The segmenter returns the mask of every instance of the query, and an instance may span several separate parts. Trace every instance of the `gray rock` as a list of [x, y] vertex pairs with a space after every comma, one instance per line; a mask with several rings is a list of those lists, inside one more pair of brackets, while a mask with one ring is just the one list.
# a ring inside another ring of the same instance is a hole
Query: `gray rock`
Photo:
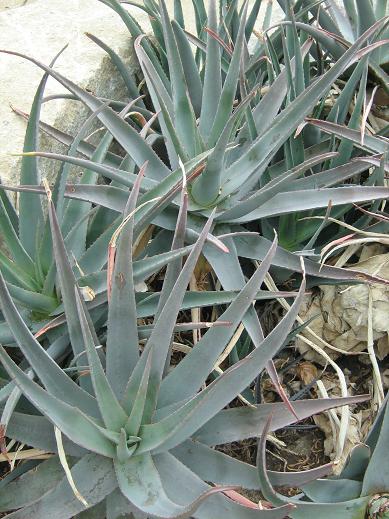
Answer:
[[[34, 57], [47, 64], [60, 49], [69, 42], [68, 47], [57, 61], [56, 69], [64, 75], [99, 96], [115, 99], [125, 99], [126, 90], [121, 78], [105, 53], [83, 34], [88, 31], [102, 39], [130, 63], [131, 59], [131, 42], [126, 28], [118, 15], [97, 0], [37, 0], [22, 7], [0, 11], [0, 48], [22, 52]], [[11, 111], [10, 104], [28, 113], [36, 90], [42, 75], [42, 71], [29, 62], [14, 56], [0, 54], [0, 171], [3, 182], [18, 183], [19, 158], [9, 155], [23, 150], [23, 144], [26, 122]], [[63, 130], [73, 134], [87, 112], [79, 102], [56, 100], [45, 103], [42, 112], [42, 120]], [[46, 95], [64, 92], [63, 88], [55, 81], [50, 79], [47, 84]], [[59, 165], [41, 162], [45, 175], [52, 175]], [[41, 143], [42, 148], [55, 150], [59, 147], [43, 137]], [[145, 22], [145, 16], [140, 15], [140, 21]]]
[[[84, 32], [90, 32], [103, 40], [131, 65], [131, 42], [126, 28], [118, 15], [97, 0], [4, 0], [0, 9], [0, 48], [24, 53], [34, 57], [47, 64], [65, 44], [70, 44], [58, 60], [54, 68], [81, 86], [90, 90], [96, 95], [117, 100], [126, 100], [126, 89], [117, 71], [104, 52], [85, 36]], [[42, 70], [27, 61], [14, 56], [0, 54], [0, 176], [4, 183], [17, 184], [21, 159], [10, 154], [22, 152], [26, 121], [11, 110], [10, 104], [28, 113], [36, 90], [42, 75]], [[45, 103], [42, 112], [42, 120], [73, 135], [88, 112], [79, 102], [56, 100]], [[40, 160], [42, 174], [52, 179], [60, 166], [54, 161]], [[54, 151], [63, 151], [60, 145], [42, 135], [39, 149]], [[192, 1], [182, 0], [190, 31], [194, 25]], [[149, 27], [147, 15], [141, 10], [131, 7], [131, 11], [145, 30]], [[66, 91], [54, 80], [49, 79], [46, 89], [46, 96]], [[259, 23], [265, 11], [265, 2], [262, 4]], [[172, 10], [173, 0], [167, 0], [168, 8]], [[279, 19], [279, 11], [275, 2], [275, 13]]]

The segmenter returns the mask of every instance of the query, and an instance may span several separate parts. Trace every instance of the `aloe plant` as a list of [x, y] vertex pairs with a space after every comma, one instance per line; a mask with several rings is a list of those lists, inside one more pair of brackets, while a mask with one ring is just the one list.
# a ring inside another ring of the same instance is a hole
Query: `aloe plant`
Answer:
[[[259, 260], [268, 246], [272, 226], [277, 225], [282, 245], [291, 250], [302, 250], [318, 229], [317, 221], [299, 222], [299, 215], [326, 209], [330, 201], [335, 209], [339, 206], [341, 214], [349, 203], [387, 197], [387, 191], [379, 186], [357, 186], [352, 190], [343, 184], [350, 178], [366, 170], [366, 164], [346, 160], [341, 169], [325, 167], [333, 157], [330, 141], [317, 140], [315, 132], [305, 128], [303, 137], [292, 138], [294, 130], [314, 110], [333, 82], [353, 62], [372, 49], [359, 50], [363, 43], [380, 31], [385, 22], [379, 21], [358, 39], [327, 72], [314, 82], [306, 78], [305, 61], [310, 42], [301, 43], [295, 30], [291, 35], [294, 47], [293, 55], [286, 49], [285, 67], [281, 72], [277, 63], [272, 63], [273, 74], [278, 74], [262, 99], [257, 92], [259, 85], [247, 80], [247, 52], [246, 31], [252, 24], [246, 21], [246, 7], [243, 8], [233, 51], [229, 55], [221, 43], [227, 44], [227, 35], [223, 41], [224, 17], [217, 26], [215, 3], [211, 1], [207, 21], [207, 42], [201, 53], [203, 65], [197, 64], [189, 46], [189, 39], [178, 21], [169, 19], [164, 2], [146, 4], [154, 13], [154, 23], [159, 27], [158, 38], [165, 43], [159, 54], [140, 32], [131, 16], [114, 0], [104, 1], [117, 11], [137, 38], [135, 48], [158, 119], [167, 154], [166, 160], [162, 161], [152, 148], [112, 112], [104, 108], [96, 115], [121, 144], [138, 168], [147, 160], [149, 164], [147, 183], [142, 201], [159, 195], [165, 198], [146, 207], [137, 217], [142, 220], [146, 218], [169, 231], [173, 229], [177, 205], [174, 200], [181, 180], [180, 160], [184, 163], [187, 176], [190, 181], [190, 204], [189, 233], [196, 234], [213, 207], [217, 207], [215, 235], [228, 233], [231, 228], [245, 230], [254, 222], [254, 230], [262, 233], [263, 237], [251, 235], [234, 240], [238, 256], [244, 256], [248, 248], [257, 251], [250, 256]], [[123, 191], [133, 180], [123, 173], [115, 160], [105, 167], [79, 158], [40, 154], [90, 168], [115, 180], [115, 189], [78, 186], [66, 196], [81, 197], [120, 211], [123, 205]], [[99, 101], [51, 69], [45, 68], [93, 111], [102, 105]], [[292, 270], [300, 270], [296, 258], [280, 250], [276, 257], [278, 266]], [[344, 273], [323, 269], [307, 261], [307, 274], [337, 278], [344, 277]], [[310, 141], [315, 142], [313, 148], [305, 145]], [[159, 142], [153, 135], [153, 143]], [[162, 212], [169, 202], [169, 208]]]
[[[388, 517], [389, 504], [388, 495], [389, 483], [388, 462], [389, 410], [387, 397], [364, 443], [356, 446], [351, 453], [345, 466], [339, 476], [321, 479], [302, 486], [304, 494], [293, 502], [297, 508], [289, 515], [294, 519], [304, 519], [310, 517], [326, 518], [331, 515], [340, 519], [383, 519]], [[265, 435], [263, 435], [261, 447], [258, 457], [258, 467], [264, 496], [277, 506], [281, 506], [286, 501], [284, 497], [275, 492], [266, 473], [264, 457]]]
[[[316, 38], [326, 53], [327, 51], [333, 60], [337, 60], [356, 40], [363, 32], [377, 21], [389, 15], [389, 3], [385, 0], [345, 0], [341, 6], [334, 0], [327, 0], [320, 5], [310, 0], [303, 0], [301, 7], [310, 11], [318, 22], [318, 27], [313, 26], [311, 19], [309, 24], [298, 23], [299, 27]], [[388, 62], [389, 56], [387, 44], [374, 49], [369, 59], [370, 76], [372, 81], [388, 91]], [[389, 34], [387, 29], [383, 28], [377, 35], [377, 39], [387, 41]], [[372, 39], [372, 46], [378, 40]]]
[[[52, 250], [49, 222], [41, 197], [25, 192], [20, 193], [17, 207], [2, 188], [0, 191], [0, 230], [2, 241], [0, 253], [0, 265], [9, 289], [31, 330], [38, 333], [62, 308], [61, 294], [57, 282], [55, 263]], [[119, 215], [112, 212], [103, 214], [99, 208], [93, 208], [90, 202], [64, 200], [63, 193], [69, 172], [68, 165], [64, 164], [53, 188], [53, 200], [67, 247], [72, 257], [72, 268], [82, 288], [83, 297], [88, 301], [97, 299], [106, 288], [101, 271], [105, 265], [109, 243], [120, 219]], [[184, 254], [188, 251], [183, 247], [168, 255], [158, 252], [141, 261], [134, 261], [134, 274], [136, 282], [139, 286], [150, 276], [166, 265], [174, 257]], [[36, 93], [28, 123], [24, 145], [25, 154], [37, 148], [39, 116], [48, 74], [44, 75]], [[41, 184], [40, 168], [37, 157], [26, 156], [22, 157], [20, 179], [21, 184], [37, 187]], [[70, 141], [69, 155], [76, 153], [77, 147], [88, 132], [97, 115], [95, 111], [85, 122], [74, 139]], [[96, 164], [110, 156], [109, 147], [113, 139], [107, 132], [93, 154]], [[12, 334], [4, 320], [0, 318], [0, 340], [4, 345], [12, 342]], [[90, 170], [85, 170], [81, 178], [81, 183], [92, 186], [97, 180], [97, 174]]]
[[[228, 41], [223, 16], [217, 26], [215, 2], [210, 2], [207, 20], [206, 43], [196, 42], [200, 53], [197, 62], [188, 43], [194, 39], [184, 33], [177, 6], [178, 19], [170, 21], [164, 2], [147, 2], [146, 9], [152, 9], [155, 39], [148, 41], [128, 13], [116, 0], [106, 0], [107, 4], [118, 12], [136, 40], [135, 48], [156, 115], [150, 117], [141, 131], [88, 92], [83, 90], [50, 67], [28, 58], [55, 78], [90, 109], [122, 147], [126, 154], [124, 159], [111, 153], [103, 157], [80, 137], [67, 156], [38, 152], [27, 152], [24, 159], [33, 160], [40, 156], [53, 158], [88, 169], [88, 181], [61, 187], [66, 197], [85, 201], [99, 206], [100, 221], [117, 222], [125, 207], [128, 191], [136, 180], [139, 169], [147, 162], [147, 173], [141, 186], [140, 207], [135, 216], [134, 234], [138, 237], [151, 223], [161, 230], [154, 235], [153, 245], [144, 251], [169, 252], [179, 208], [179, 197], [184, 175], [189, 191], [189, 211], [185, 242], [190, 244], [195, 241], [211, 212], [216, 209], [214, 230], [208, 237], [203, 253], [226, 291], [239, 290], [245, 284], [240, 258], [262, 260], [268, 251], [275, 226], [285, 248], [278, 247], [272, 263], [282, 271], [301, 273], [300, 258], [292, 250], [308, 256], [321, 243], [316, 239], [322, 228], [318, 220], [299, 221], [302, 215], [323, 215], [330, 203], [333, 208], [332, 216], [342, 215], [351, 203], [385, 198], [389, 190], [372, 175], [366, 185], [347, 186], [347, 180], [365, 172], [369, 167], [364, 160], [356, 161], [348, 159], [340, 165], [328, 168], [328, 162], [335, 159], [331, 140], [323, 139], [308, 127], [295, 139], [293, 133], [307, 115], [314, 113], [333, 82], [357, 59], [364, 57], [371, 49], [362, 45], [381, 30], [385, 22], [379, 21], [362, 35], [329, 70], [313, 81], [305, 73], [305, 59], [311, 43], [300, 41], [295, 29], [289, 34], [285, 45], [285, 66], [281, 71], [277, 62], [272, 59], [271, 43], [269, 39], [268, 89], [265, 95], [258, 94], [258, 77], [254, 83], [247, 67], [247, 33], [253, 18], [246, 18], [247, 5], [243, 6], [233, 50], [225, 48]], [[305, 266], [309, 278], [321, 277], [331, 282], [371, 281], [376, 279], [363, 274], [320, 265], [315, 259], [306, 258]], [[263, 334], [256, 314], [251, 308], [243, 320], [252, 339]], [[30, 197], [45, 193], [42, 187], [21, 185], [17, 190]], [[94, 185], [98, 174], [110, 179], [110, 185]], [[46, 125], [45, 130], [66, 141], [66, 136]], [[211, 245], [215, 242], [230, 251], [228, 257]], [[159, 125], [154, 132], [146, 136], [157, 117]], [[161, 138], [165, 146], [166, 156], [161, 157]], [[74, 156], [77, 149], [90, 159]], [[197, 2], [198, 11], [204, 14], [201, 2]]]
[[[101, 347], [89, 312], [74, 275], [57, 219], [51, 191], [47, 188], [49, 217], [55, 259], [73, 354], [67, 368], [62, 369], [33, 336], [12, 300], [4, 278], [0, 274], [0, 300], [3, 314], [28, 365], [21, 369], [0, 346], [0, 360], [17, 389], [30, 403], [17, 399], [8, 406], [8, 421], [2, 435], [54, 455], [37, 466], [19, 465], [17, 475], [10, 474], [1, 481], [0, 511], [12, 511], [7, 517], [69, 518], [76, 516], [114, 519], [121, 516], [178, 518], [253, 517], [284, 518], [291, 511], [289, 504], [269, 510], [255, 510], [246, 507], [224, 494], [237, 486], [258, 489], [260, 485], [256, 468], [215, 450], [211, 446], [257, 436], [266, 423], [266, 417], [273, 415], [273, 430], [297, 420], [295, 414], [301, 419], [334, 406], [356, 403], [365, 400], [365, 396], [337, 399], [299, 401], [294, 403], [293, 414], [285, 404], [266, 404], [244, 409], [225, 407], [248, 386], [283, 345], [294, 323], [305, 289], [304, 279], [290, 311], [265, 339], [257, 338], [255, 350], [211, 383], [207, 380], [219, 356], [227, 345], [240, 321], [250, 307], [274, 257], [277, 245], [276, 239], [260, 266], [213, 326], [190, 352], [174, 367], [170, 366], [172, 337], [190, 278], [212, 225], [212, 214], [182, 267], [180, 257], [169, 263], [155, 318], [141, 353], [132, 257], [134, 230], [134, 212], [141, 182], [141, 175], [130, 194], [116, 240], [115, 254], [111, 254], [108, 284], [110, 289], [105, 347]], [[272, 481], [278, 485], [300, 485], [328, 472], [331, 467], [325, 466], [306, 473], [287, 474], [271, 473]], [[186, 223], [186, 197], [184, 192], [174, 238], [175, 246], [183, 240]]]
[[[139, 258], [143, 262], [148, 261], [155, 270], [185, 252], [184, 243], [193, 244], [212, 211], [216, 211], [214, 229], [208, 234], [203, 253], [227, 294], [221, 296], [228, 302], [246, 284], [240, 258], [263, 260], [270, 246], [273, 226], [277, 228], [283, 245], [292, 250], [300, 250], [298, 256], [279, 246], [271, 261], [285, 280], [284, 270], [302, 273], [299, 255], [310, 255], [323, 226], [315, 220], [299, 222], [301, 215], [317, 215], [330, 204], [344, 214], [350, 203], [385, 198], [388, 193], [379, 176], [372, 174], [365, 186], [346, 186], [347, 179], [364, 172], [371, 166], [363, 160], [353, 161], [350, 156], [339, 165], [327, 165], [339, 157], [332, 152], [333, 140], [311, 138], [308, 127], [295, 139], [293, 132], [306, 115], [314, 113], [334, 80], [355, 60], [365, 56], [372, 48], [360, 49], [384, 25], [384, 21], [377, 22], [326, 72], [314, 82], [306, 77], [306, 59], [310, 44], [299, 40], [296, 29], [286, 34], [284, 67], [281, 71], [268, 41], [269, 60], [267, 93], [262, 97], [258, 94], [258, 79], [252, 78], [262, 70], [247, 64], [247, 38], [257, 4], [246, 20], [247, 4], [243, 6], [232, 49], [225, 47], [229, 41], [227, 18], [231, 12], [221, 8], [219, 27], [216, 21], [216, 4], [210, 1], [205, 46], [196, 40], [199, 51], [194, 57], [188, 43], [194, 39], [183, 31], [178, 9], [178, 20], [170, 21], [164, 2], [149, 2], [147, 8], [153, 10], [154, 40], [149, 41], [143, 36], [131, 17], [116, 0], [108, 0], [108, 4], [120, 14], [135, 39], [135, 48], [154, 108], [148, 112], [139, 96], [123, 107], [120, 114], [49, 67], [28, 58], [55, 78], [92, 111], [91, 120], [96, 116], [108, 130], [99, 146], [94, 148], [84, 141], [82, 130], [74, 140], [45, 125], [44, 129], [71, 146], [67, 156], [30, 151], [36, 144], [36, 140], [25, 149], [24, 160], [36, 165], [38, 155], [58, 159], [65, 164], [54, 191], [54, 199], [58, 195], [57, 210], [68, 250], [81, 243], [91, 244], [74, 269], [82, 285], [100, 296], [88, 304], [95, 324], [105, 324], [110, 264], [106, 265], [106, 251], [125, 211], [129, 189], [139, 180], [139, 171], [147, 165], [135, 216], [134, 235], [138, 241], [152, 223], [160, 228]], [[378, 281], [374, 276], [319, 265], [317, 261], [306, 258], [305, 269], [313, 281], [319, 276], [330, 282]], [[189, 193], [187, 228], [179, 250], [170, 251], [179, 208], [179, 193], [186, 182]], [[62, 194], [69, 199], [72, 214], [79, 200], [98, 206], [89, 226], [78, 226], [75, 221], [66, 222]], [[243, 317], [243, 322], [253, 344], [264, 335], [257, 314], [251, 306]], [[45, 192], [36, 176], [15, 189], [39, 207], [36, 197]], [[0, 394], [0, 399], [8, 403], [3, 414], [6, 422], [18, 397], [9, 383]], [[80, 165], [85, 171], [79, 184], [65, 186], [68, 164]], [[121, 71], [131, 96], [137, 93], [120, 60], [104, 43], [91, 37], [108, 52]], [[124, 159], [107, 151], [113, 137], [126, 152]], [[202, 294], [202, 304], [218, 304], [220, 294]], [[68, 336], [57, 331], [47, 330], [62, 344]], [[136, 104], [135, 122], [124, 118], [126, 114]], [[99, 174], [111, 180], [110, 184], [96, 185]], [[139, 266], [145, 279], [151, 272], [135, 262], [133, 275]], [[29, 124], [36, 129], [38, 117], [32, 110]], [[57, 316], [62, 310], [76, 312], [61, 305], [50, 316]], [[48, 274], [51, 282], [55, 270], [52, 258]], [[157, 314], [160, 304], [155, 297], [152, 315]], [[193, 295], [184, 299], [189, 307], [195, 305]], [[58, 349], [56, 343], [55, 358], [63, 354], [64, 345]], [[54, 323], [64, 326], [64, 318], [58, 315]], [[13, 341], [6, 324], [6, 342]], [[162, 137], [166, 155], [160, 159]], [[82, 351], [78, 345], [72, 353], [77, 357]], [[76, 157], [76, 151], [80, 151], [90, 159]], [[150, 131], [158, 118], [159, 127]], [[88, 229], [95, 241], [85, 235]], [[74, 241], [70, 244], [66, 232]]]

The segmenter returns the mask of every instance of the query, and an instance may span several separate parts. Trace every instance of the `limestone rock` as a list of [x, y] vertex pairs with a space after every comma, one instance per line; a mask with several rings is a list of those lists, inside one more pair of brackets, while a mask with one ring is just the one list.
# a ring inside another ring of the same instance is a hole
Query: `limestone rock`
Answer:
[[[96, 95], [117, 100], [127, 100], [125, 87], [117, 71], [103, 51], [86, 37], [84, 33], [89, 32], [100, 38], [115, 50], [122, 58], [131, 64], [132, 46], [127, 29], [118, 15], [98, 0], [2, 0], [0, 7], [0, 48], [28, 54], [47, 64], [66, 43], [70, 44], [58, 60], [54, 68], [79, 85], [90, 90]], [[22, 151], [26, 122], [11, 111], [10, 104], [28, 113], [37, 87], [42, 76], [42, 70], [22, 59], [4, 54], [0, 54], [0, 176], [4, 183], [18, 184], [19, 158], [11, 155]], [[73, 135], [88, 112], [78, 101], [55, 100], [44, 104], [42, 112], [42, 120]], [[182, 0], [188, 30], [193, 30], [196, 23], [191, 0]], [[59, 168], [58, 162], [40, 159], [41, 173], [51, 178]], [[150, 27], [148, 18], [142, 10], [127, 6], [146, 32]], [[63, 151], [62, 147], [42, 135], [40, 149], [57, 152]], [[56, 94], [65, 91], [55, 80], [51, 79], [47, 82], [46, 95]], [[260, 27], [267, 4], [263, 1], [258, 22]], [[280, 18], [280, 8], [274, 3], [275, 20]], [[174, 0], [166, 0], [168, 8], [172, 13]]]
[[[125, 97], [125, 87], [117, 72], [103, 51], [88, 39], [84, 34], [87, 30], [101, 38], [124, 58], [128, 60], [131, 53], [131, 45], [126, 28], [117, 14], [97, 0], [37, 0], [24, 6], [0, 12], [0, 48], [29, 54], [47, 64], [62, 47], [69, 42], [69, 46], [57, 61], [56, 69], [64, 75], [100, 96], [118, 99]], [[35, 91], [42, 76], [42, 71], [31, 63], [14, 56], [0, 54], [0, 134], [0, 175], [4, 183], [8, 182], [17, 183], [19, 158], [8, 155], [22, 150], [26, 124], [24, 120], [12, 112], [10, 104], [24, 111], [29, 112]], [[42, 113], [42, 120], [71, 133], [77, 128], [87, 112], [78, 101], [61, 101], [45, 102]], [[50, 79], [47, 84], [46, 95], [65, 91], [56, 81]], [[58, 165], [52, 162], [42, 163], [42, 167], [48, 176], [58, 169]], [[58, 149], [42, 138], [41, 148]]]

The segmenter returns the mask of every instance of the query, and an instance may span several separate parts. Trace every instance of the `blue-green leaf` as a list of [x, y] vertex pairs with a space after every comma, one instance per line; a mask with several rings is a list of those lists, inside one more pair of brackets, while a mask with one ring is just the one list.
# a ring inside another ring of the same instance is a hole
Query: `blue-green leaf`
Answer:
[[222, 90], [221, 63], [221, 57], [220, 46], [211, 33], [217, 33], [217, 23], [216, 2], [210, 1], [208, 7], [208, 15], [207, 26], [209, 30], [207, 34], [206, 56], [205, 67], [204, 84], [199, 125], [199, 129], [204, 141], [208, 140], [215, 118]]
[[[108, 276], [112, 276], [112, 280], [108, 278], [110, 296], [110, 301], [108, 313], [107, 346], [106, 356], [107, 360], [107, 377], [117, 398], [121, 399], [132, 372], [139, 358], [139, 342], [137, 330], [137, 322], [132, 253], [134, 220], [133, 213], [137, 203], [141, 182], [148, 164], [145, 164], [138, 174], [137, 180], [131, 192], [123, 214], [122, 230], [118, 239], [117, 251], [114, 260], [114, 267], [113, 272], [108, 271]], [[110, 268], [110, 261], [107, 266]]]
[[34, 337], [24, 322], [13, 302], [10, 297], [2, 276], [0, 272], [0, 300], [2, 308], [2, 312], [23, 354], [37, 375], [50, 393], [57, 398], [71, 405], [80, 407], [86, 413], [97, 418], [100, 416], [94, 398], [78, 386], [63, 371], [42, 347]]
[[14, 378], [16, 383], [30, 401], [44, 414], [70, 439], [79, 445], [104, 456], [113, 457], [115, 452], [112, 444], [103, 433], [102, 428], [97, 425], [93, 420], [83, 413], [77, 407], [68, 404], [47, 392], [34, 382], [21, 370], [16, 365], [11, 359], [3, 348], [0, 345], [0, 360], [10, 376]]
[[[142, 137], [115, 112], [111, 108], [107, 106], [100, 112], [98, 117], [105, 126], [123, 147], [132, 157], [140, 168], [145, 161], [149, 161], [149, 166], [148, 173], [151, 178], [159, 180], [169, 174], [169, 170], [163, 163], [156, 154], [147, 144]], [[10, 54], [18, 56], [28, 60], [40, 67], [62, 84], [66, 88], [76, 96], [93, 111], [97, 110], [103, 103], [94, 96], [81, 88], [51, 68], [36, 60], [21, 53], [8, 51], [0, 51]]]
[[76, 287], [75, 292], [78, 314], [79, 318], [89, 365], [90, 372], [96, 398], [104, 422], [107, 429], [119, 432], [126, 422], [127, 416], [117, 400], [104, 372], [94, 341], [81, 301], [79, 293]]

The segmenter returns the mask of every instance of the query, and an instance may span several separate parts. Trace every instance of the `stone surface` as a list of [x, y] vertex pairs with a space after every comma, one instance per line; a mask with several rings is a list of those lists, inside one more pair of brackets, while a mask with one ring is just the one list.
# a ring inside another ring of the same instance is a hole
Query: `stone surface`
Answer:
[[1, 4], [0, 5], [0, 11], [11, 9], [19, 7], [23, 7], [37, 0], [2, 0]]
[[[99, 37], [129, 62], [131, 45], [126, 28], [118, 15], [97, 0], [2, 0], [0, 10], [0, 48], [21, 52], [30, 55], [47, 64], [64, 45], [69, 43], [68, 47], [58, 60], [55, 66], [58, 71], [78, 84], [100, 96], [123, 100], [125, 96], [125, 86], [104, 52], [86, 37], [84, 33], [89, 32]], [[23, 119], [12, 112], [10, 104], [29, 113], [35, 91], [42, 76], [42, 71], [27, 61], [14, 56], [0, 54], [0, 177], [4, 183], [18, 184], [19, 158], [10, 154], [22, 151], [26, 124]], [[80, 103], [73, 101], [56, 101], [45, 103], [42, 112], [42, 120], [63, 130], [73, 134], [87, 113]], [[51, 161], [41, 161], [41, 168], [45, 175], [52, 176], [58, 168], [58, 163]], [[191, 1], [183, 0], [186, 18], [189, 22], [189, 30], [194, 24], [194, 15]], [[46, 95], [65, 91], [56, 81], [51, 79], [47, 83]], [[136, 15], [139, 22], [146, 30], [149, 26], [147, 17], [143, 11], [132, 7], [132, 13]], [[42, 136], [40, 149], [60, 150], [59, 145]], [[265, 2], [262, 3], [260, 20], [265, 9]], [[173, 0], [167, 0], [168, 8], [172, 8]]]
[[[68, 47], [57, 62], [56, 69], [80, 85], [89, 89], [100, 96], [118, 99], [124, 95], [124, 85], [104, 52], [84, 35], [87, 30], [99, 37], [123, 56], [129, 58], [130, 44], [127, 31], [119, 16], [106, 6], [95, 0], [37, 0], [22, 7], [6, 10], [0, 13], [0, 47], [28, 54], [47, 64], [60, 49], [69, 42]], [[0, 84], [0, 175], [4, 182], [17, 182], [18, 165], [19, 159], [8, 154], [22, 151], [25, 128], [25, 121], [11, 111], [10, 104], [24, 111], [29, 112], [35, 91], [42, 76], [42, 71], [31, 63], [17, 57], [0, 54], [0, 76], [2, 80]], [[43, 107], [42, 119], [51, 124], [57, 125], [66, 131], [73, 132], [85, 115], [79, 102], [73, 101], [51, 101]], [[65, 91], [56, 81], [49, 79], [45, 94], [52, 94]], [[49, 172], [54, 165], [45, 165]], [[43, 138], [42, 146], [48, 145]]]

